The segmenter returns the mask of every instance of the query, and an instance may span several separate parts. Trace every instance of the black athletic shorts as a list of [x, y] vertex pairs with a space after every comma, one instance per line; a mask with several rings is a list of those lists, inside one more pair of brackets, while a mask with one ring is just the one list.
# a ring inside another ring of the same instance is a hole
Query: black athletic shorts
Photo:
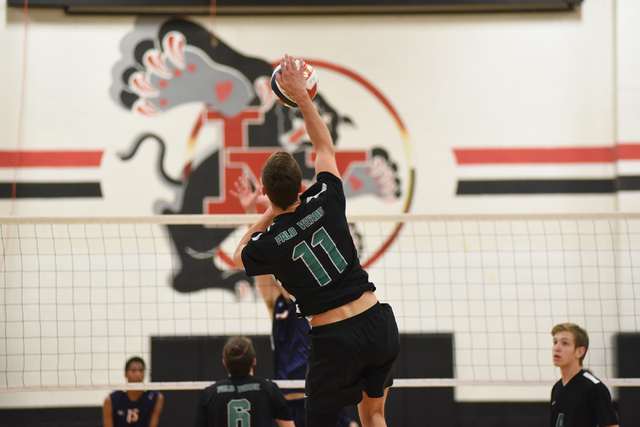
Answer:
[[342, 408], [360, 403], [364, 390], [371, 399], [383, 397], [385, 389], [393, 384], [393, 364], [399, 352], [400, 345], [399, 334], [393, 311], [389, 305], [378, 303], [365, 312], [348, 319], [330, 324], [312, 328], [309, 332], [311, 344], [309, 348], [306, 381], [306, 410], [313, 413], [324, 414], [339, 412]]
[[[295, 427], [306, 427], [305, 399], [301, 398], [301, 399], [286, 400], [286, 404], [292, 416], [293, 422], [294, 420]], [[352, 420], [350, 419], [345, 410], [342, 410], [339, 415], [338, 422], [338, 427], [348, 427]]]

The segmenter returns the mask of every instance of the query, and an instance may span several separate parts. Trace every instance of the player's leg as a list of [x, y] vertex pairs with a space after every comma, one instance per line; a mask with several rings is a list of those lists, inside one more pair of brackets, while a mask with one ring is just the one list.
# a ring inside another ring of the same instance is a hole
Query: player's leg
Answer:
[[341, 427], [360, 427], [360, 425], [355, 421], [350, 418], [345, 409], [344, 409], [340, 412], [339, 417], [338, 426]]
[[338, 426], [341, 411], [348, 406], [358, 404], [362, 398], [361, 364], [360, 355], [353, 351], [347, 351], [358, 340], [358, 335], [352, 331], [351, 324], [358, 320], [354, 318], [344, 320], [336, 324], [325, 325], [312, 328], [309, 332], [311, 344], [308, 349], [307, 368], [305, 387], [306, 400], [305, 405], [307, 417], [307, 427], [319, 427]]
[[338, 427], [339, 417], [340, 413], [320, 414], [306, 411], [306, 427]]
[[384, 415], [384, 408], [389, 387], [393, 384], [394, 363], [399, 353], [400, 341], [397, 325], [390, 306], [383, 304], [375, 315], [371, 319], [371, 323], [366, 325], [368, 330], [374, 331], [367, 346], [373, 358], [368, 359], [369, 366], [362, 371], [362, 378], [364, 382], [363, 399], [358, 405], [358, 409], [361, 421], [363, 427], [386, 427]]
[[294, 420], [295, 427], [305, 427], [306, 423], [305, 419], [304, 397], [300, 399], [296, 399], [286, 400], [286, 404], [292, 416], [293, 422]]
[[367, 395], [366, 392], [363, 392], [363, 399], [358, 406], [358, 410], [361, 422], [363, 427], [386, 427], [386, 423], [384, 413], [384, 408], [388, 391], [388, 388], [386, 388], [382, 397], [376, 398], [372, 398]]

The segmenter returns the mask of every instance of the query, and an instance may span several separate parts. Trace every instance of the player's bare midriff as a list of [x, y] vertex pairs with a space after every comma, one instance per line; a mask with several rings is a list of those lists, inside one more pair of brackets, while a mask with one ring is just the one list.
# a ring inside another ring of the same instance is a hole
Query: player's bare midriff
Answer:
[[360, 298], [344, 305], [319, 314], [313, 315], [309, 322], [312, 327], [316, 327], [344, 320], [359, 314], [367, 310], [376, 304], [378, 301], [373, 291], [366, 291]]

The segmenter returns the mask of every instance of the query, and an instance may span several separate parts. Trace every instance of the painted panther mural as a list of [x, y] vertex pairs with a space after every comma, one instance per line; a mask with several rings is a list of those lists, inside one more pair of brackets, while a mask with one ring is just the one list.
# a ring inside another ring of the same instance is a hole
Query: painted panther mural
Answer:
[[[142, 16], [137, 22], [134, 31], [124, 37], [121, 44], [122, 60], [115, 65], [112, 72], [113, 82], [110, 93], [113, 100], [124, 108], [143, 116], [159, 116], [182, 104], [195, 103], [202, 105], [201, 113], [195, 118], [190, 137], [186, 144], [186, 161], [180, 177], [170, 177], [163, 167], [165, 152], [175, 147], [174, 143], [165, 142], [161, 135], [146, 133], [138, 135], [120, 155], [123, 162], [132, 158], [142, 144], [152, 142], [161, 145], [156, 169], [161, 180], [176, 190], [175, 202], [158, 201], [153, 209], [159, 214], [235, 214], [243, 212], [239, 202], [229, 194], [234, 182], [243, 175], [248, 175], [254, 183], [258, 182], [261, 166], [271, 153], [277, 150], [288, 150], [298, 160], [307, 184], [314, 178], [313, 156], [300, 111], [287, 108], [276, 102], [268, 84], [274, 66], [268, 61], [243, 55], [196, 23], [181, 19], [159, 20]], [[236, 228], [211, 228], [200, 225], [168, 225], [167, 228], [181, 262], [180, 270], [173, 276], [173, 287], [180, 292], [190, 292], [213, 287], [239, 291], [251, 282], [220, 246]], [[383, 148], [373, 148], [369, 150], [338, 150], [337, 157], [345, 185], [347, 197], [374, 194], [381, 199], [392, 201], [401, 196], [401, 188], [396, 165]], [[341, 114], [319, 93], [313, 101], [329, 128], [335, 142], [338, 146], [340, 125], [354, 125], [348, 117]], [[222, 123], [223, 134], [220, 146], [206, 150], [206, 155], [194, 155], [200, 132], [204, 126]]]

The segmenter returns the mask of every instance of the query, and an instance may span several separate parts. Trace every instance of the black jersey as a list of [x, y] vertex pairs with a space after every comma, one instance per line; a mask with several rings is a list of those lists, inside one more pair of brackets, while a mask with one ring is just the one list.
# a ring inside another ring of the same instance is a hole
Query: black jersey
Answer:
[[112, 403], [112, 410], [114, 427], [147, 427], [158, 399], [159, 392], [155, 391], [144, 391], [140, 398], [134, 401], [131, 400], [125, 391], [115, 391], [110, 394], [110, 398]]
[[230, 426], [257, 427], [271, 427], [274, 419], [287, 420], [292, 419], [283, 394], [276, 384], [268, 380], [252, 376], [235, 377], [235, 376], [217, 382], [204, 390], [197, 409], [196, 422], [196, 427], [226, 427]]
[[368, 276], [361, 266], [345, 215], [346, 201], [341, 180], [329, 172], [322, 172], [317, 175], [317, 181], [300, 196], [301, 203], [294, 212], [279, 214], [265, 232], [254, 233], [242, 252], [242, 258], [246, 272], [250, 276], [273, 274], [282, 284], [285, 289], [295, 300], [302, 314], [307, 316], [322, 313], [341, 306], [357, 299], [366, 291], [375, 290], [375, 286], [369, 282]]
[[551, 395], [551, 427], [604, 427], [618, 424], [618, 418], [612, 403], [610, 394], [606, 386], [598, 379], [588, 372], [582, 370], [563, 386], [561, 379], [554, 385]]

